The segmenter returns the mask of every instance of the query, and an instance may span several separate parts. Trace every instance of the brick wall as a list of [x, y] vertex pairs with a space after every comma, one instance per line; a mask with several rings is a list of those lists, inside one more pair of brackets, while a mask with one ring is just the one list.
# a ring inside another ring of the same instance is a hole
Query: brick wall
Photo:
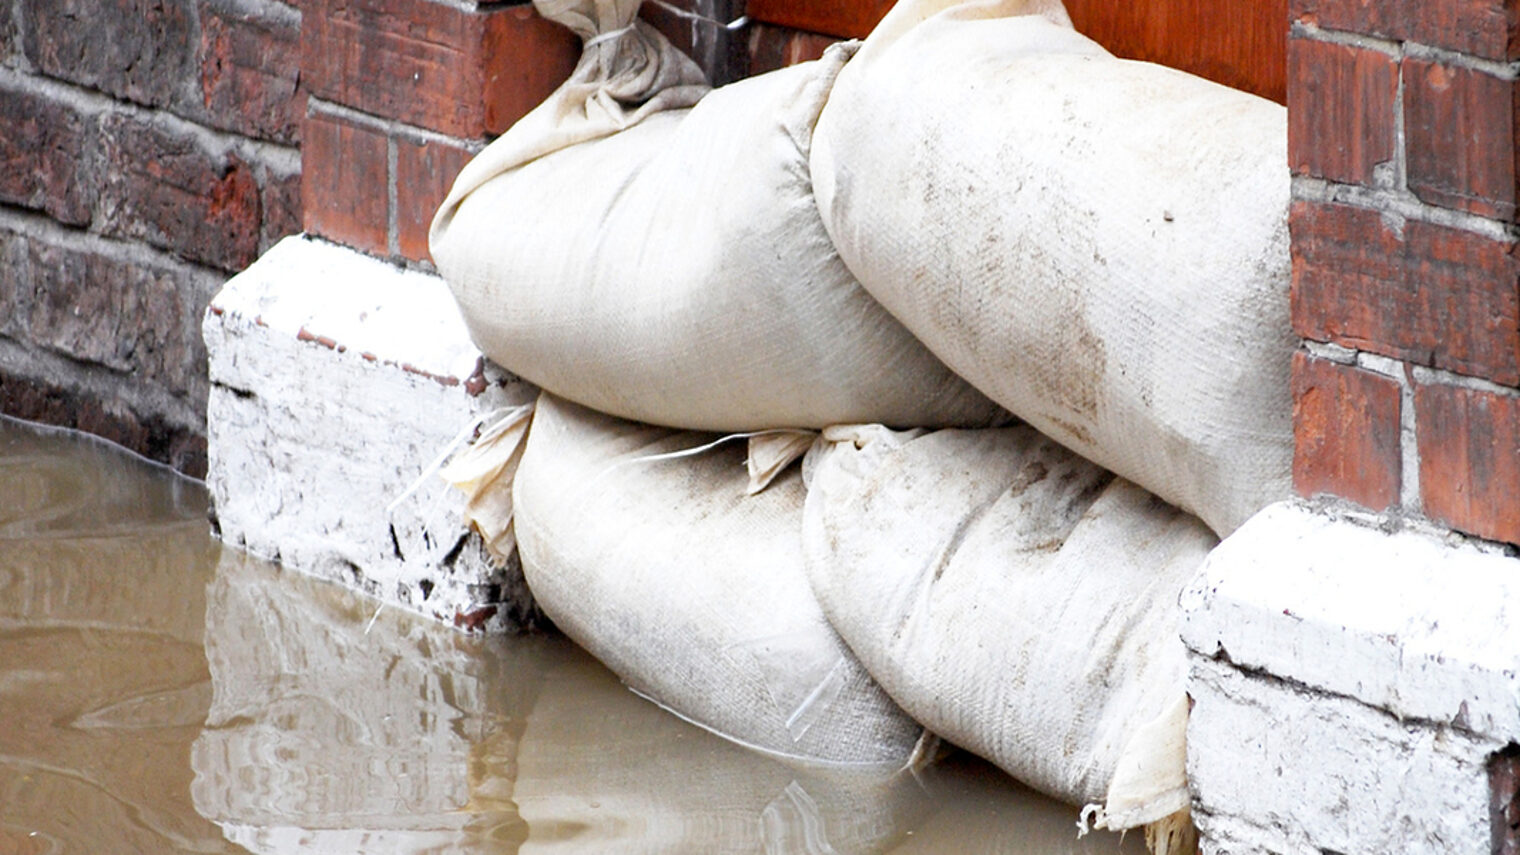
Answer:
[[1516, 258], [1518, 29], [1514, 0], [1292, 0], [1288, 71], [1293, 207], [1293, 320], [1305, 344], [1294, 362], [1296, 485], [1304, 495], [1332, 494], [1393, 515], [1418, 517], [1483, 537], [1520, 545], [1520, 265]]
[[0, 412], [86, 429], [194, 473], [204, 470], [205, 359], [198, 323], [205, 302], [228, 274], [244, 267], [281, 236], [300, 229], [300, 120], [303, 100], [296, 61], [301, 17], [293, 6], [274, 0], [17, 0], [0, 5], [0, 198]]
[[[204, 472], [206, 372], [199, 320], [213, 291], [281, 237], [304, 230], [400, 263], [427, 265], [426, 228], [462, 163], [555, 88], [579, 58], [579, 44], [569, 32], [539, 19], [526, 2], [459, 0], [8, 0], [0, 5], [0, 276], [0, 413], [89, 430], [195, 475]], [[697, 59], [718, 83], [818, 55], [831, 38], [746, 20], [743, 0], [647, 2], [642, 14]]]

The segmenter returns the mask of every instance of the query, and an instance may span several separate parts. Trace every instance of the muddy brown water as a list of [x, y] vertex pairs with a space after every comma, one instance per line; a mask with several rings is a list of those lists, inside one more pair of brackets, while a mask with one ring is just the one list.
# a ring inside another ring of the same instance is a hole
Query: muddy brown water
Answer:
[[614, 676], [560, 636], [471, 639], [327, 585], [223, 548], [208, 534], [204, 489], [89, 438], [0, 419], [0, 855], [43, 853], [735, 853], [1141, 853], [1139, 836], [1076, 835], [1076, 810], [1035, 795], [974, 758], [957, 754], [920, 776], [886, 780], [790, 768], [690, 726], [629, 692]]

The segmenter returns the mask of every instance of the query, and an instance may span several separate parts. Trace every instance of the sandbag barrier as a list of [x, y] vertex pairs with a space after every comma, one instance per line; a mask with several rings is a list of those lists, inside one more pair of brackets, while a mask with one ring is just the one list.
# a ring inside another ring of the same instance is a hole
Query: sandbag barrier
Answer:
[[1184, 751], [1187, 711], [1176, 596], [1218, 540], [1289, 489], [1291, 453], [1285, 112], [1275, 104], [1165, 68], [1117, 59], [1072, 29], [1058, 0], [905, 0], [861, 43], [835, 47], [824, 58], [708, 92], [692, 64], [634, 16], [637, 0], [535, 0], [540, 11], [575, 28], [587, 49], [571, 81], [466, 167], [433, 224], [432, 251], [484, 353], [547, 390], [534, 414], [506, 413], [443, 472], [471, 494], [470, 513], [498, 551], [518, 550], [534, 594], [556, 623], [646, 697], [711, 731], [789, 762], [901, 770], [932, 758], [933, 733], [979, 754], [1039, 790], [1085, 807], [1082, 821], [1111, 829], [1143, 827], [1155, 852], [1192, 850]]

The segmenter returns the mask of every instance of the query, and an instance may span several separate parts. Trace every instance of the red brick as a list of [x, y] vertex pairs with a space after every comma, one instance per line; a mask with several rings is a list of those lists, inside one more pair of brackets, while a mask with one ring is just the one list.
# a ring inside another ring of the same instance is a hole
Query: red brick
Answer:
[[1398, 83], [1398, 65], [1392, 57], [1372, 50], [1303, 39], [1291, 39], [1288, 48], [1289, 159], [1294, 173], [1348, 183], [1372, 185], [1374, 166], [1395, 160], [1395, 107]]
[[1510, 385], [1520, 384], [1520, 272], [1513, 243], [1418, 221], [1406, 221], [1401, 235], [1373, 211], [1343, 205], [1296, 202], [1291, 214], [1293, 264], [1292, 311], [1295, 330], [1306, 339], [1331, 342]]
[[1517, 195], [1516, 81], [1504, 80], [1476, 71], [1413, 58], [1404, 60], [1405, 133], [1409, 188], [1424, 201], [1510, 221], [1515, 220]]
[[1426, 516], [1462, 531], [1496, 540], [1520, 544], [1520, 398], [1451, 386], [1418, 386], [1415, 397], [1422, 500]]
[[174, 104], [185, 80], [191, 78], [194, 20], [186, 0], [20, 0], [17, 10], [22, 23], [24, 52], [33, 65], [45, 74], [143, 104], [162, 107]]
[[748, 50], [749, 58], [748, 73], [758, 74], [820, 58], [826, 48], [840, 40], [833, 36], [762, 24], [753, 24], [750, 28]]
[[751, 20], [794, 29], [846, 38], [864, 38], [893, 6], [894, 0], [854, 0], [850, 2], [820, 3], [813, 0], [747, 0], [746, 13]]
[[60, 221], [73, 225], [85, 225], [90, 222], [93, 196], [87, 172], [86, 157], [93, 120], [66, 104], [43, 95], [0, 88], [0, 126], [6, 129], [0, 135], [0, 201], [42, 211]]
[[309, 115], [304, 125], [302, 154], [303, 170], [301, 181], [303, 216], [306, 231], [375, 254], [388, 255], [389, 170], [387, 138], [382, 134], [352, 125], [330, 116]]
[[255, 4], [242, 0], [200, 0], [201, 36], [199, 46], [200, 85], [207, 121], [218, 127], [250, 136], [283, 143], [298, 142], [300, 121], [304, 113], [304, 94], [299, 90], [300, 64], [300, 16], [293, 10], [266, 2]]
[[103, 232], [114, 236], [139, 239], [192, 260], [233, 272], [242, 269], [258, 257], [261, 216], [260, 190], [252, 166], [233, 154], [208, 150], [196, 134], [166, 121], [114, 114], [102, 120], [103, 179], [101, 183], [98, 219]]
[[475, 12], [424, 0], [308, 0], [303, 11], [302, 76], [311, 94], [357, 109], [468, 139], [503, 131], [552, 92], [572, 71], [581, 54], [579, 42], [570, 31], [538, 16], [529, 5], [493, 6]]
[[1367, 371], [1298, 353], [1294, 357], [1292, 370], [1295, 446], [1293, 470], [1295, 487], [1302, 496], [1329, 494], [1342, 497], [1374, 510], [1384, 510], [1398, 502], [1401, 479], [1400, 415], [1401, 393], [1396, 381]]
[[1318, 25], [1323, 28], [1378, 36], [1395, 40], [1410, 41], [1498, 60], [1520, 59], [1517, 49], [1516, 12], [1513, 0], [1290, 0], [1291, 19]]
[[400, 139], [397, 143], [396, 177], [397, 199], [396, 214], [400, 254], [412, 260], [429, 260], [428, 231], [434, 213], [445, 197], [458, 173], [473, 155], [465, 149], [436, 142], [420, 144]]

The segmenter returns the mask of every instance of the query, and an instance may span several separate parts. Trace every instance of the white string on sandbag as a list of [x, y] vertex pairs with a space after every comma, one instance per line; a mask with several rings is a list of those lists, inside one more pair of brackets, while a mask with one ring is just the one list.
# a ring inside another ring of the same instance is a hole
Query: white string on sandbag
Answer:
[[517, 542], [524, 572], [537, 602], [563, 632], [595, 655], [634, 690], [723, 737], [791, 761], [882, 770], [901, 768], [908, 760], [922, 730], [881, 692], [825, 619], [804, 576], [798, 533], [804, 495], [799, 476], [791, 470], [758, 494], [746, 494], [747, 473], [733, 436], [717, 437], [623, 421], [546, 395], [542, 395], [514, 485]]

